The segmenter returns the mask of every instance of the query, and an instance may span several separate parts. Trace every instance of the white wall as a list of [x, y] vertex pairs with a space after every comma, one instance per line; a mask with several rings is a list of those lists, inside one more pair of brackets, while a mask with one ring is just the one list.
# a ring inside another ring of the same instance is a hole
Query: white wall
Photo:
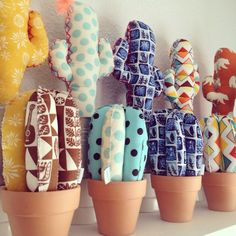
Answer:
[[[127, 25], [130, 20], [137, 19], [143, 21], [151, 26], [155, 32], [158, 46], [158, 51], [156, 57], [156, 63], [163, 71], [169, 67], [169, 61], [168, 56], [170, 47], [175, 40], [182, 37], [191, 40], [195, 53], [195, 58], [200, 67], [200, 74], [202, 78], [207, 75], [213, 73], [213, 60], [215, 51], [220, 47], [229, 47], [236, 50], [236, 0], [83, 0], [94, 8], [98, 15], [100, 23], [100, 36], [106, 38], [113, 44], [116, 39], [123, 36]], [[56, 14], [54, 6], [54, 0], [32, 0], [32, 8], [41, 12], [47, 29], [49, 38], [51, 43], [57, 38], [64, 38], [64, 22], [63, 17]], [[50, 88], [60, 89], [64, 89], [63, 83], [53, 78], [46, 61], [42, 66], [27, 70], [21, 90], [33, 89], [40, 85]], [[124, 86], [116, 81], [112, 78], [103, 78], [98, 83], [97, 105], [99, 106], [108, 103], [119, 103], [125, 101], [125, 91]], [[195, 113], [200, 117], [210, 114], [211, 106], [202, 96], [202, 92], [195, 98]], [[155, 104], [159, 107], [163, 107], [164, 103], [157, 99]]]
[[[123, 36], [128, 22], [131, 20], [136, 19], [143, 21], [151, 26], [155, 32], [157, 39], [158, 49], [156, 57], [156, 63], [163, 71], [169, 67], [169, 48], [176, 39], [181, 37], [191, 40], [194, 49], [196, 62], [199, 64], [201, 78], [213, 73], [213, 61], [216, 50], [221, 47], [228, 47], [236, 51], [236, 0], [83, 0], [94, 8], [98, 15], [100, 26], [100, 37], [105, 37], [113, 44], [117, 38]], [[48, 31], [49, 38], [51, 43], [57, 38], [64, 38], [64, 24], [63, 17], [57, 15], [54, 9], [54, 0], [32, 0], [32, 8], [39, 10], [42, 15]], [[112, 78], [103, 78], [98, 83], [97, 105], [99, 106], [107, 103], [124, 102], [125, 88]], [[63, 88], [63, 83], [54, 79], [46, 64], [38, 68], [34, 68], [27, 71], [22, 89], [36, 88], [38, 84], [51, 88]], [[210, 114], [211, 104], [204, 99], [201, 92], [195, 99], [195, 113], [200, 117]], [[156, 104], [160, 107], [165, 105], [157, 99]]]

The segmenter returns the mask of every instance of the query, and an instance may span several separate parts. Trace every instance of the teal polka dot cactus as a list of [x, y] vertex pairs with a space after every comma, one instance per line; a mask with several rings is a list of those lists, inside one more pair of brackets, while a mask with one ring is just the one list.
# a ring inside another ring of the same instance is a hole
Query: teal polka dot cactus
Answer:
[[104, 38], [98, 40], [98, 34], [99, 28], [97, 16], [92, 8], [78, 1], [73, 1], [67, 10], [65, 24], [66, 40], [56, 40], [51, 49], [49, 55], [49, 64], [53, 73], [54, 73], [56, 77], [64, 81], [68, 91], [70, 91], [77, 102], [80, 112], [80, 116], [85, 117], [91, 117], [95, 110], [96, 83], [99, 78], [108, 75], [113, 69], [113, 57], [110, 45]]
[[142, 112], [141, 110], [130, 107], [124, 107], [121, 105], [107, 105], [98, 109], [97, 109], [91, 120], [89, 137], [88, 168], [92, 179], [98, 179], [96, 180], [104, 179], [104, 171], [108, 168], [110, 168], [111, 181], [137, 181], [142, 179], [147, 158], [147, 132], [145, 123]]

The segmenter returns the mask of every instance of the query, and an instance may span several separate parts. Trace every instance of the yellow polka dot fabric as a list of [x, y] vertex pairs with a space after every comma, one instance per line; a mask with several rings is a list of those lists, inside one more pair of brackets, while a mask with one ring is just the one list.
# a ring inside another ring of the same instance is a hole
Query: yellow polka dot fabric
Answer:
[[7, 189], [13, 191], [27, 191], [26, 182], [25, 157], [24, 135], [25, 125], [25, 111], [29, 98], [33, 92], [29, 90], [22, 95], [17, 97], [9, 103], [6, 107], [4, 116], [2, 124], [2, 138], [3, 160], [3, 175], [5, 183]]
[[17, 95], [26, 68], [30, 66], [35, 66], [40, 64], [47, 58], [48, 52], [48, 39], [41, 17], [36, 11], [29, 11], [30, 0], [1, 0], [0, 3], [0, 95], [0, 104], [6, 104]]

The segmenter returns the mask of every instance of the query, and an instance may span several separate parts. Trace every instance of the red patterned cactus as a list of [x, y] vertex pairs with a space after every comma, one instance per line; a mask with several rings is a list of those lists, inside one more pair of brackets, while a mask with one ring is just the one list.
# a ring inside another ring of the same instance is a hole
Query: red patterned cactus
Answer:
[[236, 53], [231, 50], [227, 48], [220, 48], [216, 53], [214, 61], [214, 76], [208, 76], [204, 79], [203, 84], [203, 93], [205, 98], [209, 101], [213, 103], [212, 112], [214, 114], [223, 115], [227, 115], [228, 113], [233, 111], [234, 103], [236, 96]]

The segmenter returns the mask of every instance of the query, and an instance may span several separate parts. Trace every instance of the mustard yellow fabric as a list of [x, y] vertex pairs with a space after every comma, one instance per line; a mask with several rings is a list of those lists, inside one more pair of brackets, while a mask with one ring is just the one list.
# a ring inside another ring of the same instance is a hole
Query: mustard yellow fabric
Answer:
[[26, 67], [35, 66], [40, 64], [47, 58], [48, 52], [48, 39], [41, 17], [36, 11], [29, 11], [30, 0], [0, 0], [0, 104], [6, 104], [17, 95]]
[[14, 191], [27, 191], [26, 184], [25, 156], [25, 147], [24, 143], [25, 135], [25, 111], [29, 98], [33, 92], [32, 91], [28, 91], [22, 95], [17, 97], [9, 103], [6, 107], [2, 124], [2, 138], [3, 160], [3, 175], [7, 189]]

